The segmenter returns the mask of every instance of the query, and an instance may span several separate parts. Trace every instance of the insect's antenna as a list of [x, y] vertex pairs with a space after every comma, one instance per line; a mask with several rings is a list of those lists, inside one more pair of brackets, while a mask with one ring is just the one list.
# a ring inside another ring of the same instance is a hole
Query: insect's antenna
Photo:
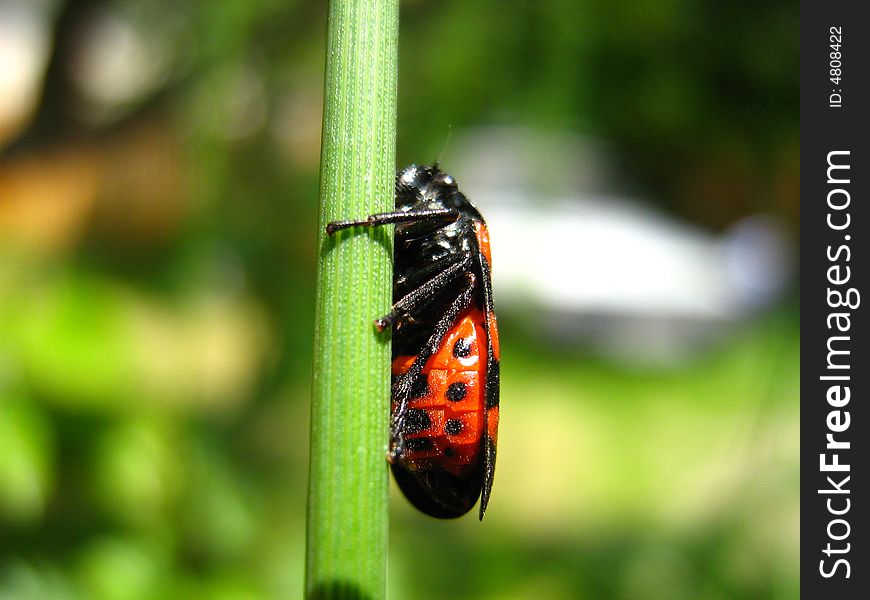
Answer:
[[448, 123], [448, 131], [441, 148], [436, 158], [433, 162], [433, 166], [437, 168], [440, 164], [443, 153], [447, 146], [452, 134], [452, 125]]

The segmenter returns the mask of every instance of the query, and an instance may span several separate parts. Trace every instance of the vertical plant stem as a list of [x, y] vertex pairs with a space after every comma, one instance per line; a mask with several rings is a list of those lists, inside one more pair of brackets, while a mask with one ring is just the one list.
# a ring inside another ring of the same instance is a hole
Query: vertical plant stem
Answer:
[[388, 529], [388, 476], [385, 455], [388, 435], [390, 347], [387, 338], [374, 332], [373, 319], [388, 312], [391, 298], [392, 232], [387, 228], [347, 230], [328, 238], [324, 232], [327, 221], [359, 217], [392, 209], [395, 143], [398, 22], [398, 0], [334, 0], [330, 1], [322, 147], [317, 291], [307, 527], [306, 597], [384, 599]]

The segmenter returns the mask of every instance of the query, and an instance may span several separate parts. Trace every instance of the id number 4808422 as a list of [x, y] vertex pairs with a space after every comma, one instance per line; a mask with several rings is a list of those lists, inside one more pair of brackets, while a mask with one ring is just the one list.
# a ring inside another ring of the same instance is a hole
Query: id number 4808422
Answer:
[[843, 45], [843, 28], [840, 26], [831, 26], [829, 29], [829, 44], [830, 50], [828, 63], [829, 75], [829, 79], [832, 84], [829, 95], [829, 108], [841, 108], [843, 104], [843, 98], [844, 94], [841, 82], [843, 78], [843, 50], [841, 49]]
[[842, 66], [842, 61], [843, 55], [841, 49], [843, 36], [842, 31], [842, 27], [836, 26], [832, 26], [829, 30], [829, 43], [831, 50], [829, 57], [829, 67], [830, 81], [836, 85], [840, 85], [841, 78], [843, 73]]

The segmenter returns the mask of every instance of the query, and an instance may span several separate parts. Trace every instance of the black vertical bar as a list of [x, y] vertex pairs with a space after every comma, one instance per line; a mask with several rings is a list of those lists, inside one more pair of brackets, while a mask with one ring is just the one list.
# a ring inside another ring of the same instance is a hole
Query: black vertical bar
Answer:
[[870, 266], [866, 238], [870, 236], [868, 148], [865, 114], [870, 108], [867, 82], [870, 70], [870, 21], [858, 14], [863, 2], [805, 1], [801, 2], [801, 433], [801, 595], [808, 598], [847, 600], [868, 597], [870, 570], [867, 549], [870, 539], [866, 526], [868, 474], [866, 467], [868, 450], [867, 401], [870, 364], [866, 350], [870, 330], [862, 295], [868, 293], [866, 272]]

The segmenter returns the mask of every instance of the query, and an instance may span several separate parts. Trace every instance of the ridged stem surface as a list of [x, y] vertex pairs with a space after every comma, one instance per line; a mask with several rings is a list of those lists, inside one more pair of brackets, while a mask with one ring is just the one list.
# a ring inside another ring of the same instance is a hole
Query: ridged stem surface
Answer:
[[332, 0], [329, 15], [321, 167], [320, 215], [318, 229], [318, 268], [307, 524], [306, 598], [318, 599], [380, 599], [385, 597], [388, 529], [388, 470], [385, 458], [389, 422], [390, 348], [388, 337], [375, 331], [372, 320], [390, 310], [392, 270], [392, 228], [356, 228], [325, 236], [325, 223], [334, 220], [360, 217], [392, 209], [395, 145], [398, 20], [398, 0]]

